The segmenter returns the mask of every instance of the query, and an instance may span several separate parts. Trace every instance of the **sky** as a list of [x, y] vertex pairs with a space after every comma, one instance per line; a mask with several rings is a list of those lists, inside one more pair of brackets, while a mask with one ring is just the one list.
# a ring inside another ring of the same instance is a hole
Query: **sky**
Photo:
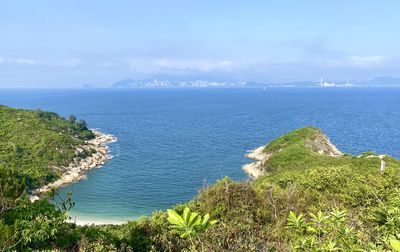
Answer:
[[135, 1], [67, 0], [6, 1], [0, 0], [0, 88], [11, 87], [56, 87], [107, 86], [112, 83], [126, 78], [137, 79], [155, 78], [174, 79], [200, 79], [242, 81], [281, 82], [319, 80], [322, 76], [329, 80], [365, 80], [380, 76], [400, 77], [400, 0], [311, 0], [241, 1], [229, 0]]

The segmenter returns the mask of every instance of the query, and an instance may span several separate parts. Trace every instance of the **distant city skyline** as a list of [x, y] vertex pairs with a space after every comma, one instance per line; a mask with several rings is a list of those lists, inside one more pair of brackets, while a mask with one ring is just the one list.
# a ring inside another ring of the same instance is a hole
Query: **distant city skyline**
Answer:
[[400, 77], [400, 35], [398, 31], [400, 2], [395, 0], [373, 1], [318, 0], [290, 1], [179, 1], [61, 1], [2, 1], [0, 11], [0, 88], [17, 87], [73, 87], [92, 86], [105, 87], [119, 80], [130, 78], [137, 80], [150, 78], [230, 81], [234, 82], [249, 81], [273, 83], [300, 81], [314, 81], [318, 83], [321, 76], [328, 80], [368, 80], [381, 76]]

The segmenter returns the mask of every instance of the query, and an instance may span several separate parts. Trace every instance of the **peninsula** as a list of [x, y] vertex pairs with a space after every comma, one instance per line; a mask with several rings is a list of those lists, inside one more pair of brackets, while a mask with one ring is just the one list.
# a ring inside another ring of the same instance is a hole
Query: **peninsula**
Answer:
[[104, 165], [111, 157], [107, 145], [109, 143], [117, 140], [113, 135], [105, 134], [97, 130], [92, 130], [88, 129], [85, 120], [77, 120], [75, 116], [71, 116], [67, 119], [61, 117], [57, 114], [53, 112], [47, 112], [40, 110], [28, 110], [16, 109], [4, 106], [0, 106], [0, 124], [2, 128], [0, 136], [0, 162], [8, 168], [15, 171], [15, 175], [24, 179], [28, 188], [31, 193], [30, 199], [33, 201], [39, 199], [38, 195], [80, 180], [85, 178], [85, 173], [94, 168]]
[[322, 133], [320, 129], [312, 127], [303, 128], [295, 130], [273, 141], [266, 145], [256, 148], [244, 156], [255, 161], [251, 163], [243, 165], [242, 170], [254, 179], [270, 174], [276, 175], [283, 171], [291, 171], [295, 172], [301, 168], [309, 168], [329, 165], [333, 166], [348, 165], [357, 169], [360, 162], [376, 163], [376, 171], [384, 172], [386, 165], [385, 159], [391, 158], [390, 157], [369, 152], [356, 156], [346, 155], [339, 151], [337, 147], [331, 143], [328, 137]]

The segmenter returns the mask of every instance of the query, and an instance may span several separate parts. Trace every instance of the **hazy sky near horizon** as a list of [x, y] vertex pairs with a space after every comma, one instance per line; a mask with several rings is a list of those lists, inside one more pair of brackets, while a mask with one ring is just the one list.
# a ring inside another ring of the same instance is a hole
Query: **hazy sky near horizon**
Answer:
[[115, 81], [127, 78], [139, 79], [154, 77], [176, 79], [205, 79], [277, 82], [288, 81], [318, 80], [322, 76], [331, 80], [341, 80], [368, 79], [380, 76], [400, 77], [400, 14], [400, 1], [394, 0], [325, 0], [235, 1], [229, 0], [211, 1], [160, 1], [102, 1], [86, 0], [52, 1], [48, 0], [28, 1], [0, 1], [0, 87], [79, 87], [83, 85], [105, 86]]

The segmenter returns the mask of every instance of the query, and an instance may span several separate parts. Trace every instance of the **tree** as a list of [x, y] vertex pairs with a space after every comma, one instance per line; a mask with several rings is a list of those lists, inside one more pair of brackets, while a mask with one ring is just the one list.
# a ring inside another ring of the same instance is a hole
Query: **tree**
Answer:
[[3, 218], [3, 214], [15, 208], [24, 201], [25, 192], [26, 186], [25, 180], [20, 178], [8, 167], [7, 163], [3, 161], [4, 162], [0, 162], [0, 235], [0, 251], [10, 250], [22, 241], [18, 238], [18, 234], [14, 226], [9, 226], [3, 223], [2, 216]]
[[75, 123], [77, 127], [78, 130], [83, 130], [81, 131], [86, 130], [89, 128], [87, 128], [87, 124], [85, 120], [81, 119], [79, 121]]
[[24, 194], [26, 191], [26, 184], [25, 179], [21, 179], [15, 172], [8, 167], [7, 163], [1, 161], [0, 165], [2, 165], [3, 167], [0, 166], [0, 217], [6, 211], [13, 208], [24, 196]]
[[76, 116], [72, 115], [71, 114], [68, 118], [68, 121], [72, 124], [74, 124], [75, 123], [77, 119]]

